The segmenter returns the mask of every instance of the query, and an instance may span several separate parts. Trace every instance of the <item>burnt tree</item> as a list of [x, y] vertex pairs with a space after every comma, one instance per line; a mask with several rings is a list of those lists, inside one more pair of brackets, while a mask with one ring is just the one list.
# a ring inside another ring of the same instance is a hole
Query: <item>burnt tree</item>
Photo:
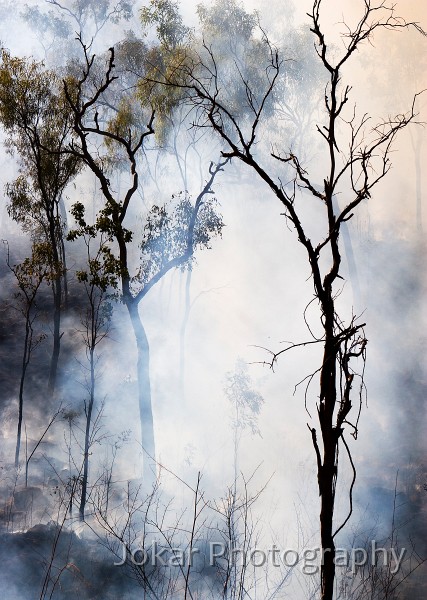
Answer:
[[[276, 95], [286, 93], [286, 85], [281, 85], [281, 78], [288, 66], [262, 28], [260, 34], [268, 51], [268, 60], [258, 68], [261, 82], [245, 74], [243, 67], [236, 60], [235, 73], [236, 86], [243, 89], [244, 107], [233, 104], [233, 93], [223, 83], [231, 78], [229, 72], [223, 73], [220, 58], [216, 56], [214, 42], [205, 37], [199, 47], [188, 53], [172, 73], [158, 71], [154, 80], [166, 86], [174, 86], [185, 92], [185, 102], [194, 108], [194, 123], [196, 127], [210, 128], [223, 142], [223, 157], [238, 160], [255, 172], [279, 200], [284, 209], [284, 214], [306, 252], [314, 290], [313, 302], [317, 303], [322, 334], [315, 337], [310, 328], [311, 339], [288, 347], [272, 355], [271, 367], [281, 354], [293, 348], [316, 344], [323, 346], [321, 365], [306, 378], [305, 407], [314, 377], [319, 374], [319, 390], [316, 408], [320, 437], [315, 426], [308, 425], [316, 457], [320, 507], [320, 530], [322, 553], [321, 582], [322, 600], [332, 600], [335, 580], [335, 538], [348, 521], [352, 512], [352, 494], [356, 476], [356, 470], [346, 438], [347, 431], [356, 439], [364, 389], [364, 368], [367, 341], [363, 324], [356, 315], [344, 316], [337, 301], [342, 285], [342, 252], [340, 237], [346, 225], [362, 202], [369, 200], [374, 189], [391, 169], [390, 155], [396, 136], [411, 123], [416, 122], [415, 97], [408, 113], [386, 118], [374, 125], [367, 114], [358, 115], [356, 104], [350, 108], [351, 86], [343, 84], [342, 73], [362, 45], [369, 42], [378, 30], [400, 30], [412, 27], [425, 36], [418, 23], [406, 21], [396, 15], [394, 6], [381, 2], [375, 4], [369, 0], [361, 2], [361, 15], [355, 26], [344, 25], [345, 31], [342, 35], [344, 49], [337, 58], [337, 50], [328, 42], [321, 24], [320, 11], [323, 0], [315, 0], [309, 17], [317, 56], [325, 74], [324, 105], [325, 120], [315, 125], [324, 145], [323, 184], [318, 186], [319, 175], [291, 150], [277, 149], [277, 144], [264, 153], [266, 146], [263, 141], [268, 135], [269, 127], [274, 127], [274, 107], [279, 101]], [[347, 453], [353, 474], [349, 490], [349, 514], [340, 525], [334, 524], [335, 501], [340, 447]], [[314, 203], [323, 205], [325, 236], [313, 242], [310, 238], [306, 211], [307, 192]]]

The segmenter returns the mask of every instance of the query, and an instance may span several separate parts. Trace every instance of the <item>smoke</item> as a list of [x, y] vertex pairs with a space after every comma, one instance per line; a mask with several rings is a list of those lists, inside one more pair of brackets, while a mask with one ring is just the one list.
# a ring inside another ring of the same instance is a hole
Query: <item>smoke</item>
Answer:
[[[187, 526], [194, 496], [182, 481], [195, 489], [198, 471], [203, 474], [201, 487], [212, 508], [233, 489], [237, 459], [239, 494], [244, 492], [244, 477], [253, 495], [266, 486], [251, 511], [264, 547], [272, 543], [301, 550], [317, 542], [319, 510], [315, 458], [307, 425], [316, 421], [317, 379], [309, 390], [306, 412], [304, 404], [305, 377], [318, 368], [322, 347], [298, 348], [285, 354], [271, 367], [272, 353], [310, 338], [302, 313], [313, 296], [308, 262], [275, 197], [243, 166], [232, 164], [215, 180], [214, 189], [225, 225], [221, 237], [213, 240], [211, 249], [198, 252], [191, 273], [189, 315], [183, 344], [181, 337], [187, 273], [176, 269], [160, 281], [141, 302], [140, 311], [150, 345], [150, 368], [158, 463], [162, 466], [162, 509], [171, 501], [170, 526], [185, 509]], [[363, 317], [369, 342], [366, 375], [367, 403], [363, 394], [358, 440], [350, 442], [357, 473], [354, 516], [340, 538], [346, 544], [353, 534], [359, 539], [376, 526], [377, 539], [389, 537], [394, 521], [401, 545], [413, 542], [419, 555], [425, 556], [426, 467], [426, 367], [423, 358], [426, 326], [424, 216], [417, 217], [417, 185], [424, 189], [422, 173], [418, 183], [414, 147], [426, 161], [425, 131], [418, 149], [416, 127], [399, 137], [389, 175], [348, 224], [360, 286], [360, 302], [356, 302], [350, 265], [346, 262], [340, 308], [348, 319], [353, 309]], [[87, 357], [81, 342], [83, 297], [73, 273], [84, 261], [84, 247], [76, 243], [67, 243], [70, 278], [69, 308], [63, 321], [59, 397], [47, 398], [45, 386], [51, 340], [49, 288], [40, 299], [38, 327], [49, 336], [36, 351], [29, 370], [24, 407], [30, 449], [43, 433], [43, 425], [60, 403], [69, 413], [53, 425], [30, 466], [31, 483], [50, 498], [55, 477], [59, 486], [81, 471], [84, 407], [87, 400]], [[97, 490], [105, 490], [106, 473], [112, 468], [111, 508], [118, 508], [126, 497], [127, 480], [139, 486], [142, 454], [137, 399], [136, 345], [124, 305], [115, 302], [110, 332], [97, 349], [96, 412], [102, 409], [91, 455], [90, 480]], [[410, 52], [415, 33], [378, 36], [376, 47], [366, 46], [348, 76], [360, 115], [367, 109], [375, 115], [403, 112], [411, 105], [413, 94], [425, 87], [423, 63]], [[2, 311], [1, 374], [2, 448], [3, 506], [10, 500], [15, 484], [10, 466], [13, 454], [22, 333], [22, 323], [11, 305], [16, 286], [3, 261], [0, 266]], [[74, 563], [78, 572], [58, 586], [54, 597], [65, 599], [89, 583], [93, 597], [137, 596], [139, 588], [112, 565], [112, 553], [101, 554], [91, 534], [74, 524], [62, 536], [56, 565]], [[9, 598], [20, 600], [37, 592], [52, 545], [54, 509], [26, 525], [18, 536], [11, 527], [3, 534], [2, 585]], [[219, 146], [206, 136], [199, 145], [198, 154], [190, 152], [188, 182], [182, 182], [173, 155], [163, 155], [155, 166], [155, 146], [148, 153], [155, 184], [145, 171], [143, 178], [144, 195], [132, 207], [129, 222], [136, 232], [131, 264], [139, 264], [138, 242], [143, 234], [143, 219], [148, 207], [186, 190], [194, 200], [208, 176], [209, 160], [218, 160]], [[226, 374], [234, 370], [238, 357], [245, 362], [253, 385], [264, 399], [257, 423], [260, 435], [242, 432], [236, 458], [233, 440], [233, 411], [224, 389]], [[257, 9], [278, 40], [287, 27], [304, 23], [311, 4], [306, 1], [285, 15], [282, 4], [252, 1], [244, 9]], [[2, 41], [14, 54], [44, 56], [43, 49], [23, 19], [3, 24]], [[68, 226], [74, 226], [68, 210], [77, 199], [90, 206], [93, 196], [100, 207], [99, 185], [86, 172], [67, 193]], [[108, 25], [96, 38], [95, 51], [102, 53], [132, 27], [138, 36], [137, 3], [132, 21]], [[8, 239], [14, 262], [28, 254], [28, 243], [5, 214], [2, 197], [1, 237]], [[355, 19], [356, 3], [324, 2], [326, 32], [342, 31], [341, 13]], [[322, 207], [304, 195], [299, 200], [311, 236], [316, 239], [323, 229]], [[347, 515], [351, 466], [342, 452], [342, 483], [338, 491], [337, 523]], [[307, 163], [322, 183], [324, 155], [314, 133], [308, 140]], [[306, 598], [313, 583], [305, 577], [292, 581], [286, 591], [290, 598]], [[406, 1], [403, 16], [427, 22], [424, 7]], [[196, 25], [195, 2], [183, 2], [184, 21]], [[318, 333], [318, 308], [311, 304], [306, 313], [307, 322]], [[30, 550], [35, 534], [43, 557], [37, 564]], [[85, 555], [96, 564], [92, 572], [84, 572]], [[402, 588], [403, 597], [417, 598], [413, 589]], [[418, 595], [422, 598], [424, 573], [420, 574]], [[423, 117], [425, 101], [419, 98], [420, 121]], [[45, 59], [54, 62], [54, 52], [49, 48]], [[3, 171], [2, 185], [14, 177]], [[218, 522], [209, 517], [218, 538]], [[412, 76], [403, 78], [409, 63]], [[89, 523], [99, 532], [92, 514]], [[258, 148], [268, 146], [267, 135]], [[400, 67], [390, 56], [402, 59]], [[7, 157], [10, 171], [15, 163]], [[76, 414], [70, 428], [70, 413]]]

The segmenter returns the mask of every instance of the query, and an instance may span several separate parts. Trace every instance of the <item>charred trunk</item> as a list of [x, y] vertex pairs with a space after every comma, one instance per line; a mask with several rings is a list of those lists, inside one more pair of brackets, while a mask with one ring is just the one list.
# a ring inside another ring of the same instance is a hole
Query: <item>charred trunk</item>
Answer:
[[29, 313], [26, 314], [26, 328], [24, 344], [24, 349], [20, 382], [19, 395], [18, 413], [17, 436], [15, 455], [15, 467], [18, 468], [19, 462], [20, 451], [22, 431], [23, 410], [24, 386], [27, 369], [30, 360], [32, 332]]
[[89, 351], [90, 353], [90, 394], [86, 412], [85, 440], [84, 443], [84, 458], [83, 467], [82, 484], [81, 497], [79, 509], [79, 520], [84, 522], [85, 514], [85, 508], [87, 500], [87, 489], [88, 481], [89, 461], [90, 439], [91, 431], [92, 415], [95, 397], [95, 347], [93, 344]]
[[58, 222], [54, 215], [50, 215], [49, 224], [50, 242], [52, 250], [52, 273], [53, 277], [52, 286], [54, 310], [53, 319], [53, 346], [51, 358], [48, 385], [48, 390], [52, 395], [55, 391], [60, 350], [61, 334], [60, 330], [61, 322], [62, 283], [62, 278], [64, 269], [60, 259], [60, 252], [58, 248], [58, 236], [60, 240], [62, 236], [58, 232]]
[[51, 358], [48, 385], [49, 392], [53, 394], [56, 386], [57, 374], [60, 351], [61, 331], [60, 333], [61, 317], [61, 297], [62, 291], [61, 276], [55, 279], [52, 285], [53, 293], [54, 310], [53, 319], [53, 346]]
[[331, 288], [325, 295], [323, 304], [325, 340], [323, 360], [321, 372], [320, 390], [319, 420], [321, 428], [323, 447], [323, 460], [318, 466], [319, 491], [321, 499], [320, 522], [322, 554], [321, 573], [321, 600], [332, 600], [335, 576], [335, 549], [333, 537], [333, 520], [335, 504], [335, 489], [337, 473], [337, 447], [338, 441], [336, 429], [334, 425], [334, 412], [337, 398], [336, 381], [336, 363], [338, 347], [334, 334], [334, 304]]

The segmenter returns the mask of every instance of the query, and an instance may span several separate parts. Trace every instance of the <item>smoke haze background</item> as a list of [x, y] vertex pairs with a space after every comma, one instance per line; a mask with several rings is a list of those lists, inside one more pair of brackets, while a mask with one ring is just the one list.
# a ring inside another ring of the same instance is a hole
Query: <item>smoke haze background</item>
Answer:
[[[313, 294], [305, 252], [287, 226], [277, 199], [242, 166], [233, 164], [217, 177], [214, 187], [225, 225], [222, 238], [213, 240], [212, 249], [197, 253], [191, 280], [192, 303], [185, 339], [184, 395], [180, 386], [179, 334], [184, 310], [185, 274], [174, 270], [151, 291], [141, 305], [151, 350], [151, 380], [158, 461], [185, 481], [195, 484], [198, 470], [203, 474], [203, 487], [209, 497], [219, 498], [234, 479], [232, 407], [224, 392], [227, 374], [235, 370], [238, 358], [245, 363], [254, 387], [264, 399], [258, 421], [260, 435], [243, 431], [237, 459], [238, 471], [249, 477], [256, 470], [252, 486], [255, 491], [269, 481], [256, 506], [254, 515], [266, 542], [272, 539], [289, 548], [301, 543], [301, 526], [307, 543], [316, 537], [319, 510], [315, 458], [306, 422], [313, 423], [304, 409], [304, 386], [293, 387], [319, 365], [320, 351], [308, 348], [297, 349], [280, 357], [273, 372], [266, 364], [285, 341], [302, 342], [309, 338], [302, 315]], [[393, 157], [393, 169], [348, 224], [361, 288], [357, 303], [348, 269], [340, 303], [346, 317], [363, 312], [369, 342], [366, 375], [368, 406], [363, 405], [358, 440], [350, 444], [358, 474], [355, 491], [355, 514], [340, 539], [345, 541], [377, 524], [381, 536], [389, 533], [397, 471], [401, 523], [406, 523], [402, 536], [412, 535], [420, 555], [426, 556], [426, 464], [426, 375], [425, 352], [426, 330], [425, 215], [417, 225], [416, 204], [417, 191], [413, 144], [419, 130], [413, 125], [398, 138]], [[408, 111], [414, 93], [427, 87], [425, 66], [426, 41], [413, 32], [387, 33], [376, 36], [374, 48], [368, 45], [353, 59], [351, 72], [346, 73], [359, 114], [369, 111], [374, 117]], [[117, 480], [138, 479], [141, 455], [136, 396], [136, 348], [125, 307], [116, 305], [109, 339], [101, 347], [98, 400], [105, 398], [104, 429], [111, 435], [110, 446], [123, 431], [129, 432], [117, 455]], [[85, 360], [74, 325], [65, 323], [61, 373], [65, 404], [81, 409], [83, 373], [78, 363]], [[282, 2], [259, 1], [245, 2], [245, 10], [259, 10], [261, 22], [277, 42], [289, 24], [306, 27], [310, 1], [288, 9]], [[8, 12], [1, 29], [2, 42], [13, 54], [42, 57], [40, 46], [26, 24]], [[357, 18], [356, 2], [326, 1], [322, 21], [340, 49], [338, 21]], [[2, 461], [14, 443], [13, 397], [3, 397]], [[19, 257], [26, 256], [17, 226], [7, 219], [4, 194], [1, 200], [1, 233]], [[346, 487], [352, 478], [346, 456], [341, 457], [343, 483], [338, 485], [337, 524], [349, 508]], [[170, 160], [160, 179], [164, 201], [184, 188]], [[398, 2], [396, 12], [427, 27], [427, 10], [420, 2]], [[84, 189], [89, 201], [94, 189], [93, 177], [85, 172], [67, 192], [67, 209]], [[120, 40], [121, 28], [138, 28], [137, 17], [130, 23], [107, 29], [96, 39], [96, 52], [103, 52], [112, 44], [113, 34]], [[322, 178], [323, 150], [313, 134], [307, 163]], [[164, 475], [165, 492], [184, 504], [189, 500], [172, 476]], [[16, 175], [15, 160], [2, 152], [1, 186]], [[201, 168], [206, 179], [209, 160], [217, 160], [219, 148], [206, 139]], [[57, 424], [50, 440], [59, 447], [51, 453], [67, 453], [60, 431], [67, 432], [67, 422]], [[181, 4], [184, 21], [196, 26], [195, 3], [186, 1]], [[26, 409], [40, 423], [45, 410], [42, 397], [36, 396], [37, 405], [28, 403]], [[318, 207], [307, 197], [313, 237], [319, 230]], [[2, 298], [11, 297], [11, 277], [2, 265]], [[189, 193], [195, 198], [199, 190], [199, 172], [190, 173]], [[315, 381], [309, 393], [308, 409], [314, 417], [317, 389]], [[425, 128], [421, 130], [421, 166], [426, 160]], [[420, 120], [426, 119], [426, 95], [419, 97]], [[306, 315], [316, 329], [317, 310], [313, 304]], [[306, 598], [306, 591], [298, 587], [289, 592], [293, 598]], [[93, 451], [100, 465], [105, 458], [105, 447]], [[32, 371], [33, 382], [37, 380], [36, 365], [44, 350], [40, 349]], [[422, 208], [424, 212], [424, 174], [421, 170]], [[157, 194], [147, 185], [147, 203]], [[13, 364], [7, 375], [14, 378]], [[136, 2], [134, 16], [142, 4]], [[75, 249], [68, 244], [71, 258]]]

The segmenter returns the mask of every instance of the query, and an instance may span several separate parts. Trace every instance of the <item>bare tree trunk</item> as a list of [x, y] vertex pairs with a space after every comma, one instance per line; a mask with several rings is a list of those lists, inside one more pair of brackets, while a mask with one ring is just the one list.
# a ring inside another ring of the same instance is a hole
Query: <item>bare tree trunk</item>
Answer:
[[53, 324], [53, 348], [51, 358], [48, 386], [48, 390], [52, 395], [55, 391], [58, 365], [59, 360], [61, 335], [60, 331], [61, 319], [62, 273], [62, 265], [60, 259], [60, 252], [58, 251], [57, 226], [57, 221], [53, 215], [50, 215], [49, 222], [49, 232], [50, 242], [52, 249], [52, 256], [53, 262], [52, 269], [55, 276], [52, 282], [52, 287], [54, 307]]
[[149, 364], [149, 345], [145, 330], [140, 317], [137, 303], [128, 300], [126, 304], [130, 317], [137, 345], [137, 364], [138, 396], [140, 416], [141, 434], [141, 443], [144, 454], [143, 461], [143, 479], [148, 488], [156, 482], [155, 443], [150, 381]]
[[60, 252], [61, 262], [63, 267], [62, 271], [63, 285], [63, 299], [65, 310], [68, 306], [68, 278], [66, 262], [66, 254], [65, 247], [64, 236], [68, 229], [67, 224], [67, 214], [62, 194], [57, 205], [57, 218], [60, 225]]
[[31, 325], [29, 312], [26, 315], [26, 328], [24, 344], [24, 350], [22, 362], [22, 366], [20, 383], [19, 394], [18, 422], [17, 429], [17, 435], [15, 455], [15, 467], [18, 468], [21, 442], [23, 411], [23, 400], [24, 386], [27, 368], [30, 360], [31, 348]]
[[61, 294], [62, 292], [61, 277], [59, 277], [52, 283], [54, 305], [53, 328], [53, 346], [51, 358], [48, 385], [48, 389], [51, 394], [55, 391], [57, 377], [57, 373], [60, 351], [60, 345], [61, 335], [60, 331], [61, 317]]
[[22, 313], [25, 319], [25, 331], [18, 401], [18, 414], [17, 431], [15, 455], [15, 466], [18, 470], [22, 435], [23, 408], [24, 400], [24, 388], [27, 371], [31, 358], [32, 352], [37, 344], [33, 344], [33, 322], [36, 317], [32, 315], [32, 310], [35, 305], [36, 296], [45, 274], [43, 265], [39, 271], [40, 263], [34, 265], [34, 259], [35, 247], [33, 246], [31, 259], [26, 259], [19, 267], [10, 265], [9, 247], [6, 241], [7, 249], [7, 265], [17, 280], [24, 302]]
[[87, 499], [87, 487], [88, 479], [89, 459], [90, 439], [90, 435], [92, 419], [92, 415], [95, 396], [95, 368], [94, 357], [95, 347], [93, 344], [90, 350], [90, 390], [89, 401], [86, 412], [86, 425], [85, 430], [84, 453], [81, 499], [79, 509], [79, 520], [84, 522], [85, 511], [85, 507]]
[[324, 353], [320, 379], [320, 402], [318, 411], [322, 434], [323, 448], [323, 459], [322, 464], [318, 466], [319, 491], [321, 496], [321, 503], [320, 520], [322, 555], [321, 576], [322, 600], [332, 600], [335, 574], [335, 548], [333, 538], [333, 520], [335, 496], [335, 486], [337, 474], [337, 447], [338, 439], [334, 424], [334, 411], [337, 398], [336, 381], [336, 356], [338, 348], [334, 334], [334, 303], [332, 295], [332, 288], [326, 291], [323, 308], [325, 320], [325, 336]]

